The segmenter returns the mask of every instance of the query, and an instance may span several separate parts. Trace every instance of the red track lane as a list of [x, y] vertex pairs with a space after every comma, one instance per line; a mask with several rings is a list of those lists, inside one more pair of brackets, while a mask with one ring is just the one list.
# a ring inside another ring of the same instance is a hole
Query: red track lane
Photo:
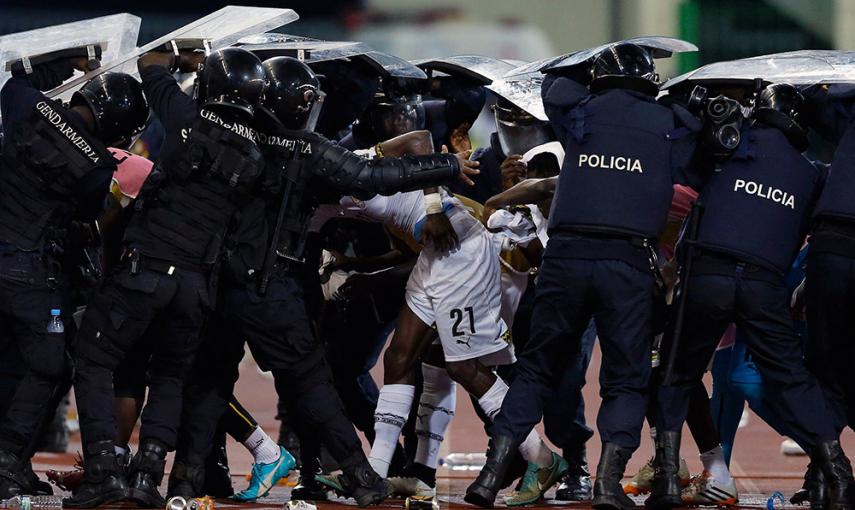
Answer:
[[[740, 491], [740, 506], [755, 508], [766, 506], [767, 499], [772, 492], [779, 491], [788, 496], [799, 487], [807, 461], [807, 457], [786, 457], [778, 452], [782, 438], [752, 413], [748, 425], [738, 432], [731, 468]], [[276, 397], [271, 380], [261, 375], [248, 356], [242, 367], [242, 376], [237, 389], [238, 397], [275, 440], [279, 424], [275, 419]], [[481, 423], [475, 415], [469, 399], [461, 392], [455, 417], [443, 448], [443, 455], [450, 452], [484, 452], [487, 442]], [[455, 509], [474, 508], [462, 502], [462, 495], [475, 474], [470, 472], [457, 472], [441, 469], [439, 473], [438, 492], [441, 506]], [[79, 435], [74, 434], [69, 454], [39, 454], [34, 460], [35, 471], [42, 473], [48, 469], [66, 469], [73, 464], [73, 453], [80, 450]], [[236, 491], [246, 485], [244, 475], [251, 468], [251, 458], [241, 445], [229, 442], [229, 455]], [[589, 383], [585, 389], [587, 407], [586, 412], [590, 424], [595, 423], [599, 388], [596, 376], [600, 361], [600, 351], [596, 348], [588, 377]], [[281, 486], [276, 488], [261, 503], [239, 505], [225, 501], [217, 501], [216, 508], [280, 508], [288, 499], [289, 487]], [[642, 444], [631, 460], [626, 475], [631, 476], [653, 453], [646, 426]], [[684, 434], [683, 453], [693, 474], [699, 472], [701, 466], [687, 430]], [[589, 443], [589, 461], [593, 469], [599, 459], [599, 438], [596, 434]], [[844, 447], [851, 458], [855, 455], [855, 434], [848, 429], [842, 438]], [[537, 505], [538, 508], [589, 508], [583, 504], [566, 505], [547, 500]], [[318, 506], [319, 510], [331, 510], [340, 505], [354, 505], [353, 501], [336, 499]], [[403, 502], [399, 500], [390, 500], [379, 508], [402, 508]], [[382, 373], [377, 367], [374, 373], [376, 380], [382, 380]], [[640, 498], [636, 501], [640, 504], [644, 501]], [[115, 508], [127, 508], [126, 504]]]

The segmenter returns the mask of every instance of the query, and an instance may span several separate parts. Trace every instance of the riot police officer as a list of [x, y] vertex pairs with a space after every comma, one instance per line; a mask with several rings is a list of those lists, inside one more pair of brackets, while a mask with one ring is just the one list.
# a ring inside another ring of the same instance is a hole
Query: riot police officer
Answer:
[[815, 201], [824, 182], [824, 170], [801, 155], [809, 144], [799, 119], [804, 97], [789, 84], [774, 84], [761, 91], [733, 154], [716, 163], [697, 201], [701, 204], [691, 259], [691, 270], [681, 273], [685, 320], [679, 331], [672, 331], [663, 347], [666, 359], [673, 359], [670, 377], [666, 375], [657, 393], [657, 467], [652, 494], [645, 504], [650, 508], [669, 508], [683, 506], [677, 479], [680, 438], [692, 384], [699, 380], [728, 324], [735, 323], [745, 337], [747, 348], [773, 395], [767, 400], [793, 429], [810, 444], [811, 465], [823, 475], [829, 489], [826, 502], [811, 493], [812, 507], [851, 508], [852, 470], [842, 450], [826, 399], [802, 360], [803, 349], [789, 311], [790, 294], [783, 279], [805, 239]]
[[[254, 110], [267, 85], [260, 60], [245, 50], [227, 48], [207, 55], [197, 77], [196, 102], [180, 90], [170, 71], [176, 67], [188, 72], [199, 61], [166, 53], [148, 53], [138, 61], [144, 92], [167, 132], [160, 159], [143, 187], [123, 239], [126, 246], [122, 264], [107, 277], [88, 305], [74, 351], [76, 397], [84, 443], [85, 481], [74, 496], [64, 502], [69, 507], [92, 507], [126, 498], [146, 507], [164, 506], [165, 502], [158, 492], [168, 450], [175, 448], [185, 371], [199, 343], [201, 327], [210, 307], [214, 271], [227, 231], [262, 171], [262, 159], [250, 124]], [[142, 412], [139, 451], [131, 462], [128, 482], [121, 471], [113, 447], [116, 425], [112, 399], [112, 371], [139, 341], [151, 342], [152, 351], [148, 372], [149, 400]]]
[[634, 44], [618, 43], [601, 52], [590, 65], [590, 87], [565, 76], [551, 74], [543, 81], [542, 94], [549, 121], [566, 152], [549, 220], [549, 240], [537, 285], [530, 340], [519, 356], [517, 374], [493, 427], [485, 466], [466, 494], [466, 501], [484, 507], [491, 506], [513, 450], [543, 415], [544, 386], [554, 386], [567, 363], [579, 355], [581, 338], [592, 315], [602, 344], [601, 393], [603, 400], [597, 421], [603, 444], [592, 501], [595, 508], [627, 508], [635, 505], [624, 495], [620, 482], [629, 457], [638, 445], [647, 402], [654, 295], [654, 245], [665, 224], [673, 192], [673, 182], [688, 182], [687, 164], [694, 149], [693, 130], [700, 129], [697, 120], [679, 106], [666, 107], [655, 102], [658, 89], [653, 59], [647, 50]]
[[49, 327], [49, 322], [64, 320], [62, 299], [66, 284], [59, 261], [72, 219], [93, 221], [107, 192], [116, 163], [106, 146], [126, 147], [133, 136], [142, 130], [148, 115], [148, 108], [139, 83], [127, 74], [107, 73], [92, 80], [72, 96], [70, 103], [66, 105], [48, 99], [41, 91], [56, 87], [71, 76], [75, 68], [83, 69], [83, 62], [65, 57], [34, 66], [31, 74], [14, 73], [0, 92], [4, 135], [3, 152], [0, 169], [0, 304], [5, 340], [15, 342], [22, 356], [25, 373], [0, 424], [0, 498], [32, 492], [38, 480], [29, 467], [33, 435], [38, 434], [46, 413], [52, 413], [58, 401], [67, 392], [70, 368], [67, 362], [65, 328]]
[[481, 173], [475, 180], [475, 186], [468, 188], [458, 185], [452, 187], [454, 192], [468, 197], [483, 204], [491, 197], [497, 195], [525, 178], [525, 164], [521, 162], [522, 155], [536, 146], [554, 140], [554, 135], [548, 123], [539, 120], [506, 99], [499, 97], [493, 108], [497, 130], [491, 134], [489, 145], [476, 149], [473, 153], [471, 159], [479, 162]]
[[[822, 386], [832, 411], [838, 433], [847, 426], [855, 427], [855, 387], [851, 375], [851, 361], [855, 352], [855, 344], [852, 340], [852, 300], [855, 276], [852, 270], [852, 262], [855, 257], [855, 210], [851, 198], [855, 192], [855, 178], [852, 171], [853, 145], [855, 141], [855, 128], [853, 124], [853, 87], [844, 85], [833, 85], [829, 87], [811, 87], [805, 90], [807, 112], [812, 118], [812, 127], [837, 144], [827, 180], [814, 210], [813, 225], [807, 263], [804, 299], [807, 310], [808, 337], [805, 361]], [[822, 492], [826, 486], [823, 474], [810, 465], [806, 476], [804, 490], [798, 492], [793, 498], [824, 499]]]
[[467, 176], [460, 171], [477, 165], [451, 155], [441, 155], [365, 160], [312, 132], [320, 108], [317, 77], [306, 65], [291, 57], [277, 57], [264, 61], [264, 69], [270, 85], [256, 119], [257, 137], [265, 157], [265, 169], [258, 200], [244, 209], [234, 237], [229, 241], [230, 253], [225, 269], [216, 320], [187, 390], [182, 447], [178, 453], [182, 476], [170, 479], [170, 494], [198, 495], [204, 459], [218, 421], [227, 407], [223, 396], [229, 395], [237, 378], [237, 368], [245, 338], [261, 368], [272, 372], [279, 397], [286, 400], [290, 414], [297, 417], [299, 436], [318, 435], [344, 471], [342, 478], [345, 491], [362, 506], [379, 502], [388, 495], [388, 485], [369, 466], [352, 425], [333, 386], [321, 343], [317, 340], [306, 311], [300, 274], [305, 264], [305, 246], [310, 216], [320, 200], [336, 200], [345, 192], [363, 196], [424, 188]]

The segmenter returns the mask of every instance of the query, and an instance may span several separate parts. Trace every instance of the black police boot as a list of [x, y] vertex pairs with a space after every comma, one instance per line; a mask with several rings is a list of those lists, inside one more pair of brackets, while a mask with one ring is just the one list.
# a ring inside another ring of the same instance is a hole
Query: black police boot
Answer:
[[155, 439], [146, 439], [140, 445], [139, 450], [131, 462], [128, 486], [128, 498], [142, 508], [163, 508], [167, 502], [160, 494], [158, 489], [164, 473], [167, 451], [166, 445]]
[[341, 464], [343, 472], [339, 477], [344, 493], [355, 500], [360, 508], [381, 503], [385, 499], [392, 494], [392, 488], [388, 480], [381, 477], [373, 470], [362, 452], [360, 452]]
[[507, 470], [518, 448], [518, 443], [508, 436], [495, 436], [490, 438], [488, 447], [486, 462], [475, 481], [467, 488], [464, 500], [468, 503], [485, 508], [492, 508]]
[[0, 450], [0, 500], [9, 499], [18, 495], [30, 494], [30, 483], [23, 463], [16, 454], [9, 451]]
[[593, 496], [593, 489], [587, 461], [585, 444], [579, 447], [564, 450], [564, 457], [568, 464], [568, 470], [562, 478], [561, 482], [556, 491], [555, 499], [561, 501], [590, 501]]
[[28, 460], [23, 466], [24, 472], [30, 487], [30, 494], [35, 496], [48, 495], [53, 495], [53, 491], [52, 487], [49, 483], [39, 479], [37, 475], [33, 472], [31, 461]]
[[217, 498], [224, 498], [231, 497], [234, 493], [225, 444], [219, 444], [214, 447], [206, 460], [204, 467], [204, 483], [202, 493]]
[[810, 503], [811, 508], [815, 510], [820, 510], [826, 508], [828, 504], [828, 489], [824, 475], [821, 469], [815, 468], [813, 463], [809, 463], [805, 474], [803, 486], [793, 494], [789, 501], [794, 505], [800, 505], [804, 503]]
[[[851, 465], [842, 449], [838, 440], [822, 442], [815, 446], [811, 454], [811, 461], [818, 469], [822, 470], [827, 482], [828, 500], [827, 509], [832, 510], [852, 510], [855, 506], [855, 483]], [[811, 505], [819, 504], [820, 500], [811, 493]]]
[[626, 465], [632, 454], [630, 450], [606, 441], [602, 446], [601, 457], [597, 468], [596, 479], [594, 486], [594, 496], [591, 507], [602, 510], [622, 510], [634, 508], [635, 504], [624, 492], [621, 483]]
[[213, 494], [209, 494], [205, 489], [207, 471], [205, 464], [198, 459], [191, 455], [183, 456], [182, 454], [181, 458], [176, 457], [173, 463], [168, 482], [167, 494], [169, 498], [177, 496], [183, 497], [186, 500], [206, 495], [210, 495], [214, 497], [220, 497]]
[[129, 493], [123, 469], [116, 455], [112, 441], [103, 441], [87, 446], [88, 455], [84, 460], [84, 479], [72, 497], [63, 499], [63, 506], [69, 508], [93, 508], [125, 499]]
[[297, 484], [291, 491], [290, 499], [300, 501], [326, 501], [328, 498], [326, 489], [319, 483], [315, 480], [315, 474], [307, 471], [301, 470], [299, 479]]
[[654, 476], [651, 493], [645, 502], [645, 507], [651, 510], [667, 510], [682, 506], [681, 489], [679, 482], [679, 470], [680, 456], [679, 451], [681, 436], [680, 432], [666, 431], [657, 433], [656, 446], [656, 452], [654, 462]]

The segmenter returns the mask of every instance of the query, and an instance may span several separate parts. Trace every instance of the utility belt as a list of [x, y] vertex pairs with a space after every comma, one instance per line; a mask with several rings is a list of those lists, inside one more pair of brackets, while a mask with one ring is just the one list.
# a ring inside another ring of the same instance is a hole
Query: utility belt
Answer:
[[173, 275], [180, 271], [188, 271], [202, 274], [206, 274], [210, 273], [212, 268], [210, 265], [200, 264], [177, 263], [151, 257], [144, 255], [140, 251], [132, 249], [127, 251], [122, 255], [121, 260], [130, 264], [130, 268], [131, 274], [137, 274], [144, 269], [169, 275]]
[[626, 241], [632, 246], [644, 251], [647, 257], [649, 269], [654, 277], [657, 287], [664, 292], [665, 288], [665, 283], [661, 274], [656, 245], [658, 244], [657, 240], [635, 235], [616, 232], [602, 231], [576, 227], [568, 227], [557, 227], [549, 230], [549, 234], [550, 238], [558, 238], [570, 236], [576, 236], [591, 239], [614, 240]]
[[694, 263], [692, 270], [692, 275], [711, 274], [730, 276], [739, 275], [743, 278], [764, 281], [771, 283], [781, 283], [784, 277], [781, 273], [760, 265], [744, 261], [734, 256], [701, 248], [699, 248], [699, 252], [694, 258]]
[[579, 236], [593, 239], [616, 240], [621, 240], [626, 241], [635, 247], [645, 249], [657, 242], [649, 238], [616, 232], [606, 231], [601, 231], [577, 227], [560, 226], [550, 229], [548, 233], [550, 238], [554, 237], [569, 236]]
[[34, 271], [13, 271], [3, 275], [3, 278], [29, 284], [35, 284], [43, 275], [45, 285], [52, 290], [59, 288], [61, 284], [63, 274], [61, 261], [59, 257], [62, 253], [61, 248], [57, 253], [53, 248], [57, 247], [52, 242], [48, 248], [47, 244], [42, 250], [25, 250], [15, 245], [6, 242], [0, 241], [0, 255], [13, 255], [18, 253], [27, 254], [27, 257], [38, 258], [38, 262], [34, 263], [42, 265], [43, 271], [36, 267], [32, 267]]

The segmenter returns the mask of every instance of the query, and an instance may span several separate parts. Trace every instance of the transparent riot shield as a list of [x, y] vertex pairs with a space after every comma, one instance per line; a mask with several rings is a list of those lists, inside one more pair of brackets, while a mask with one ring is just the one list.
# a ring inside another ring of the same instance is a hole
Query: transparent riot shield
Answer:
[[136, 60], [144, 53], [164, 46], [172, 41], [192, 41], [193, 44], [202, 43], [206, 48], [214, 50], [228, 46], [249, 35], [269, 31], [297, 20], [299, 16], [292, 9], [239, 6], [226, 6], [214, 12], [157, 39], [124, 55], [116, 61], [102, 66], [49, 92], [48, 97], [65, 97], [79, 88], [90, 79], [102, 73], [110, 71], [137, 75]]
[[141, 18], [125, 13], [117, 14], [57, 25], [11, 34], [0, 37], [0, 89], [14, 72], [32, 72], [32, 66], [58, 58], [69, 57], [84, 57], [88, 59], [91, 67], [106, 65], [133, 51], [136, 47]]

